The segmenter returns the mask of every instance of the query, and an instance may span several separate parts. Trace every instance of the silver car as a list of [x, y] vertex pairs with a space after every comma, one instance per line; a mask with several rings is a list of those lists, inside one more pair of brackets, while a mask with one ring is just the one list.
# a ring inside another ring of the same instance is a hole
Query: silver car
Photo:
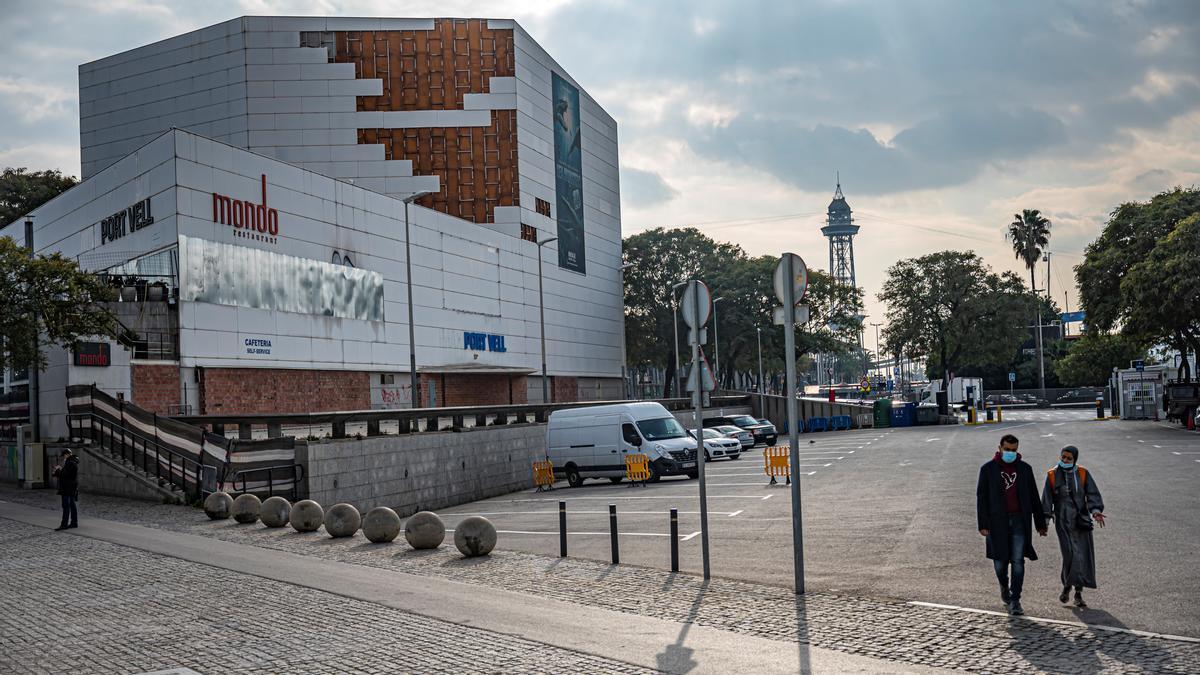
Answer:
[[752, 433], [736, 426], [730, 425], [724, 425], [711, 428], [727, 437], [735, 439], [739, 441], [743, 449], [753, 447], [755, 443], [754, 437]]

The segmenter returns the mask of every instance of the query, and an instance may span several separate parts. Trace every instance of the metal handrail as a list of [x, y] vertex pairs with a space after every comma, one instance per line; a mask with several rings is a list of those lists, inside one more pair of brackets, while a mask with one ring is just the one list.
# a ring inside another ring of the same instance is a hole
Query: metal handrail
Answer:
[[[112, 456], [117, 456], [137, 467], [138, 440], [141, 442], [141, 470], [148, 475], [152, 472], [147, 466], [149, 461], [151, 446], [153, 450], [154, 475], [156, 480], [163, 480], [161, 461], [164, 457], [167, 461], [167, 482], [180, 487], [187, 493], [187, 469], [192, 469], [196, 477], [195, 484], [195, 496], [197, 500], [202, 496], [204, 464], [172, 449], [163, 445], [161, 442], [123, 424], [116, 423], [95, 413], [68, 413], [68, 427], [74, 438], [77, 426], [74, 421], [88, 417], [94, 426], [97, 422], [103, 427], [107, 426], [107, 434], [102, 434], [94, 440]], [[114, 447], [117, 431], [120, 432], [120, 449]], [[177, 463], [179, 480], [175, 480]], [[76, 437], [83, 438], [82, 432]], [[83, 425], [78, 425], [81, 432]], [[126, 443], [127, 436], [131, 442]]]
[[[291, 481], [292, 485], [291, 494], [293, 501], [298, 493], [299, 483], [304, 479], [305, 469], [303, 465], [294, 463], [294, 464], [277, 465], [240, 470], [234, 473], [228, 482], [235, 492], [244, 493], [249, 491], [247, 487], [248, 483], [247, 477], [252, 474], [267, 472], [267, 489], [268, 497], [274, 496], [274, 472], [291, 472]], [[240, 478], [242, 489], [238, 491], [238, 482]]]

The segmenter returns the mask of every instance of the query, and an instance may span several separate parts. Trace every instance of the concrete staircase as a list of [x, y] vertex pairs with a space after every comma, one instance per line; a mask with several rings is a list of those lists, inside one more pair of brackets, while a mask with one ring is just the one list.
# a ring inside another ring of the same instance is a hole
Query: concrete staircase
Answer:
[[188, 502], [188, 495], [178, 486], [144, 471], [138, 466], [111, 454], [104, 448], [86, 442], [72, 446], [72, 451], [80, 457], [80, 492], [134, 499], [159, 503], [184, 504]]

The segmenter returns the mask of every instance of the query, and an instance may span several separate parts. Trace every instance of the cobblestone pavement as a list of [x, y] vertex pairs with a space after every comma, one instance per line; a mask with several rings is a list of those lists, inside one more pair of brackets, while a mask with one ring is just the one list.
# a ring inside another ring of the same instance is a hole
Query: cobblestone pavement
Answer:
[[[344, 543], [317, 545], [330, 540], [322, 533], [303, 534], [225, 521], [210, 521], [197, 509], [85, 496], [79, 510], [84, 528], [90, 516], [209, 537], [337, 561], [444, 578], [612, 610], [699, 625], [776, 640], [798, 641], [817, 647], [919, 665], [998, 673], [1052, 672], [1061, 673], [1126, 672], [1200, 673], [1200, 644], [1090, 628], [911, 605], [905, 602], [828, 593], [809, 593], [799, 600], [788, 589], [718, 578], [705, 585], [699, 577], [634, 566], [615, 566], [579, 559], [560, 559], [503, 550], [503, 539], [491, 557], [466, 564], [452, 547], [443, 547], [435, 555], [415, 554], [404, 543], [371, 547], [360, 534]], [[0, 499], [55, 508], [54, 495], [2, 489]]]
[[546, 673], [555, 672], [643, 673], [644, 669], [511, 636], [453, 624], [335, 595], [28, 525], [8, 521], [0, 535], [0, 673], [52, 672], [81, 673], [145, 672], [185, 666], [207, 673], [508, 672]]

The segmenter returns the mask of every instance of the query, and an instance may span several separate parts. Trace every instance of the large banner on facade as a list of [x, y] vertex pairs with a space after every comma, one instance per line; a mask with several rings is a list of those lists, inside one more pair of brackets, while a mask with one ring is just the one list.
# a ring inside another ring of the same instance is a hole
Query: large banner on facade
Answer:
[[552, 73], [552, 99], [554, 108], [555, 182], [557, 212], [559, 267], [582, 273], [586, 273], [583, 203], [580, 105], [578, 89], [556, 73]]

